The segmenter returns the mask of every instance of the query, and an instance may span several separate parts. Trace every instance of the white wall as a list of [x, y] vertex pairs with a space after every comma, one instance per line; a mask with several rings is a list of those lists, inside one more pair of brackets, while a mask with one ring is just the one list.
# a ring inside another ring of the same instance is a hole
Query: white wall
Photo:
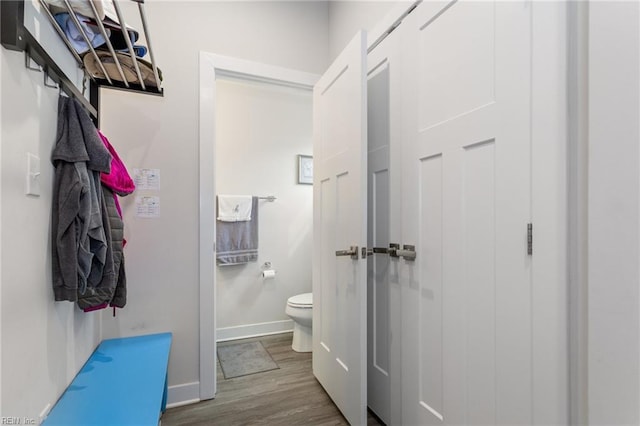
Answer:
[[[204, 2], [164, 1], [146, 3], [146, 9], [157, 61], [165, 77], [165, 94], [163, 98], [102, 89], [102, 128], [119, 152], [128, 168], [159, 168], [161, 172], [161, 217], [157, 219], [136, 219], [133, 213], [133, 195], [124, 200], [126, 236], [130, 244], [125, 248], [129, 291], [128, 306], [114, 318], [106, 312], [103, 324], [104, 338], [167, 330], [174, 333], [169, 370], [170, 402], [197, 397], [197, 384], [199, 376], [199, 359], [198, 192], [198, 130], [199, 50], [320, 74], [328, 63], [328, 11], [326, 2]], [[128, 17], [133, 2], [123, 2]], [[132, 18], [130, 24], [138, 25]]]
[[[0, 247], [1, 312], [2, 378], [2, 399], [0, 403], [3, 416], [18, 416], [36, 419], [47, 404], [53, 404], [84, 363], [99, 341], [99, 315], [82, 313], [74, 304], [67, 302], [54, 302], [51, 284], [50, 219], [53, 170], [50, 160], [56, 134], [58, 90], [43, 87], [43, 74], [29, 71], [24, 67], [24, 54], [1, 49], [1, 107], [1, 159], [0, 176], [2, 199], [0, 215], [0, 228], [2, 232]], [[37, 197], [25, 196], [25, 183], [27, 151], [38, 155], [41, 160], [41, 196]]]
[[593, 425], [640, 424], [640, 274], [639, 270], [640, 248], [640, 148], [640, 82], [640, 5], [636, 2], [591, 2], [589, 13], [589, 125], [588, 262], [588, 374], [588, 409], [589, 423]]
[[356, 32], [362, 29], [369, 31], [373, 29], [384, 16], [395, 6], [400, 3], [404, 3], [409, 4], [409, 1], [329, 1], [329, 58], [331, 63], [344, 48], [351, 39], [355, 36]]
[[[253, 329], [250, 325], [276, 322], [270, 327], [276, 332], [281, 325], [291, 330], [294, 326], [284, 312], [287, 298], [293, 295], [311, 291], [312, 213], [312, 186], [297, 184], [297, 154], [312, 155], [312, 91], [289, 88], [263, 83], [252, 83], [235, 80], [218, 80], [216, 87], [216, 182], [218, 194], [276, 195], [277, 200], [273, 202], [259, 201], [259, 261], [243, 265], [217, 267], [217, 316], [218, 338], [250, 335]], [[260, 275], [264, 262], [270, 262], [277, 273], [275, 279], [263, 280]]]
[[[0, 321], [2, 317], [2, 272], [2, 222], [2, 174], [0, 171]], [[0, 325], [0, 417], [3, 417], [2, 402], [2, 332], [2, 328]], [[2, 110], [2, 71], [4, 60], [3, 61], [4, 55], [0, 54], [0, 122], [1, 124]], [[2, 163], [2, 133], [0, 130], [0, 166]]]

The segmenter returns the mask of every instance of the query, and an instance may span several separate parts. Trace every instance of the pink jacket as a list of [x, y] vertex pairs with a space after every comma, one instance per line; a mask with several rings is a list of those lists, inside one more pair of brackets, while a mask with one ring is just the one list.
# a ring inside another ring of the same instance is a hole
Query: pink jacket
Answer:
[[[124, 307], [126, 300], [126, 277], [124, 269], [124, 256], [123, 249], [126, 242], [123, 235], [122, 212], [119, 204], [118, 195], [123, 196], [130, 194], [135, 190], [135, 185], [122, 161], [115, 150], [104, 135], [98, 131], [99, 136], [112, 157], [110, 173], [101, 173], [101, 182], [104, 187], [108, 189], [109, 196], [113, 197], [112, 204], [107, 200], [107, 211], [110, 211], [109, 219], [111, 226], [112, 238], [110, 239], [111, 243], [114, 268], [116, 269], [115, 280], [115, 288], [110, 301], [106, 301], [97, 305], [84, 308], [84, 312], [88, 312], [105, 308], [111, 304], [114, 308], [114, 317], [115, 315], [115, 307]], [[115, 211], [108, 207], [115, 205]]]
[[[109, 174], [101, 173], [101, 182], [116, 194], [121, 196], [125, 196], [132, 193], [135, 189], [135, 185], [128, 172], [124, 164], [113, 147], [105, 136], [99, 131], [99, 135], [112, 157], [111, 170]], [[117, 197], [114, 196], [116, 202], [116, 206], [121, 217], [122, 217], [121, 209]]]

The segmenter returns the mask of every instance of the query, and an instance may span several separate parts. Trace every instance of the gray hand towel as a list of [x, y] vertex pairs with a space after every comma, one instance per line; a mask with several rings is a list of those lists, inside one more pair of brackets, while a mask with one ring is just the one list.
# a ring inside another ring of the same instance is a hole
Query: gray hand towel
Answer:
[[217, 228], [216, 244], [217, 250], [217, 261], [218, 265], [234, 265], [257, 261], [258, 257], [258, 198], [254, 196], [252, 199], [252, 215], [251, 220], [239, 222], [225, 222], [217, 220]]

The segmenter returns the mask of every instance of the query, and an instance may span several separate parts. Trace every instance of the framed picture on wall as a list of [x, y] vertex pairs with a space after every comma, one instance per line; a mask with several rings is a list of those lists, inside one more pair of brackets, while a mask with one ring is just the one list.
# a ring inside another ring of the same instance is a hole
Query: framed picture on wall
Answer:
[[298, 184], [313, 184], [313, 157], [308, 155], [298, 155]]

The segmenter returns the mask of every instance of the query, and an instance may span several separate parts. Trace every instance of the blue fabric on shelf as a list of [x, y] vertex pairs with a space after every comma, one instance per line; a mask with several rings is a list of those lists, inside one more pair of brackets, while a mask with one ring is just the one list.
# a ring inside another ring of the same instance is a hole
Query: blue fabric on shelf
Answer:
[[[141, 58], [143, 58], [147, 53], [147, 47], [142, 45], [132, 45], [136, 57]], [[128, 49], [124, 49], [126, 50], [121, 50], [128, 53]]]
[[[68, 13], [61, 13], [54, 16], [60, 26], [64, 31], [67, 38], [76, 51], [80, 54], [87, 52], [89, 48], [83, 37]], [[94, 48], [105, 44], [105, 40], [97, 26], [90, 23], [91, 19], [82, 15], [76, 13], [76, 16], [89, 40]], [[110, 30], [106, 29], [107, 35], [110, 35]]]

